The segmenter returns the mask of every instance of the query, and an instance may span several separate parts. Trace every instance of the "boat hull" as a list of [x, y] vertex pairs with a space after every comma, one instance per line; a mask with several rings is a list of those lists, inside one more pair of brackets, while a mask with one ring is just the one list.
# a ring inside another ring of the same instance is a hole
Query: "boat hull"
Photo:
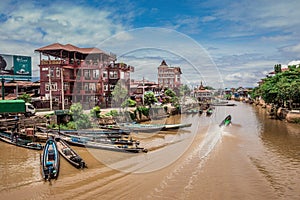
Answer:
[[42, 175], [45, 180], [56, 179], [58, 178], [60, 165], [60, 159], [58, 150], [57, 145], [53, 137], [49, 137], [48, 140], [47, 140], [43, 151], [42, 158], [41, 163], [42, 161]]
[[55, 139], [57, 146], [59, 152], [61, 156], [62, 156], [72, 165], [77, 168], [84, 168], [86, 167], [86, 163], [84, 161], [79, 155], [79, 154], [72, 149], [63, 139], [59, 137], [55, 137]]
[[0, 140], [9, 144], [25, 148], [33, 150], [42, 150], [43, 148], [43, 146], [41, 144], [33, 142], [28, 142], [25, 140], [18, 138], [19, 139], [12, 138], [11, 134], [9, 133], [4, 132], [0, 132]]

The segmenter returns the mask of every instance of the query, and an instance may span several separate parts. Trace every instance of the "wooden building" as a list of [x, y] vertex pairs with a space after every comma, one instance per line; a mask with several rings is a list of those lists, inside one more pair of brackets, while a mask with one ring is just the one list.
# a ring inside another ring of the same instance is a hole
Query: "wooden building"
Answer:
[[129, 86], [129, 82], [128, 77], [130, 77], [129, 73], [132, 68], [123, 63], [115, 63], [116, 59], [115, 55], [107, 53], [97, 48], [80, 48], [70, 44], [62, 45], [64, 44], [55, 43], [35, 50], [35, 51], [40, 53], [40, 94], [43, 99], [49, 99], [60, 104], [63, 109], [62, 103], [63, 101], [65, 106], [73, 102], [80, 102], [86, 108], [90, 108], [96, 105], [109, 106], [110, 96], [115, 84], [120, 80]]

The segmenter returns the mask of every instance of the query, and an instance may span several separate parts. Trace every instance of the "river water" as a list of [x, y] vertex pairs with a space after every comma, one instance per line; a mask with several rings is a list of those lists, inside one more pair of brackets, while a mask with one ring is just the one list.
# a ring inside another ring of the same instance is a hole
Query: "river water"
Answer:
[[[209, 117], [204, 114], [170, 116], [166, 121], [151, 121], [151, 123], [192, 123], [191, 127], [170, 131], [162, 131], [155, 133], [133, 133], [132, 137], [139, 139], [142, 145], [150, 150], [147, 154], [134, 154], [73, 147], [88, 164], [88, 169], [80, 170], [76, 169], [61, 158], [60, 174], [57, 180], [46, 182], [42, 180], [40, 169], [40, 152], [25, 149], [0, 142], [0, 199], [206, 199], [253, 199], [258, 200], [273, 199], [300, 199], [300, 126], [277, 120], [269, 119], [264, 109], [254, 106], [237, 102], [237, 106], [231, 107], [216, 107], [213, 114]], [[232, 125], [225, 127], [217, 126], [229, 113], [232, 117]]]

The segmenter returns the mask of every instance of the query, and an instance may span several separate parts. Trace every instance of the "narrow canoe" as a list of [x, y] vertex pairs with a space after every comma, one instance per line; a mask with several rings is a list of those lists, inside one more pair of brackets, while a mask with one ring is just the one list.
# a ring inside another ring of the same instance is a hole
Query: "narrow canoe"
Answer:
[[138, 124], [126, 123], [123, 123], [119, 124], [119, 126], [126, 130], [128, 130], [136, 132], [154, 132], [162, 130], [164, 127], [165, 129], [165, 125], [159, 124], [151, 125], [153, 124]]
[[84, 161], [75, 150], [74, 150], [60, 137], [55, 137], [56, 145], [57, 143], [57, 148], [60, 154], [61, 155], [71, 164], [75, 167], [78, 168], [85, 168], [86, 166], [85, 162]]
[[1, 140], [7, 143], [17, 146], [29, 149], [36, 150], [42, 150], [43, 148], [44, 147], [40, 144], [35, 142], [33, 142], [30, 140], [26, 140], [21, 138], [15, 137], [13, 137], [11, 133], [5, 132], [0, 132], [0, 140]]
[[177, 129], [187, 127], [191, 127], [192, 123], [189, 123], [185, 124], [165, 124], [163, 129], [162, 130]]
[[63, 137], [63, 139], [67, 142], [72, 145], [84, 147], [89, 148], [101, 149], [106, 150], [122, 152], [127, 152], [136, 153], [143, 152], [147, 152], [146, 148], [138, 147], [138, 145], [132, 146], [134, 145], [117, 145], [99, 142], [97, 142], [91, 141], [85, 138], [73, 136], [71, 137]]

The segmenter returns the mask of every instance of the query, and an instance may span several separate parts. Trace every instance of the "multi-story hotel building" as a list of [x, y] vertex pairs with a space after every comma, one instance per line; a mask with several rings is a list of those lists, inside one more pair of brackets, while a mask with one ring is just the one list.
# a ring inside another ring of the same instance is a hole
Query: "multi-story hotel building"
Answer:
[[107, 53], [97, 48], [80, 48], [70, 44], [65, 45], [56, 43], [34, 50], [40, 53], [40, 94], [43, 99], [47, 99], [60, 104], [64, 101], [65, 105], [69, 104], [72, 102], [81, 102], [86, 107], [91, 107], [97, 104], [100, 104], [108, 106], [111, 99], [111, 93], [117, 83], [121, 80], [121, 83], [126, 85], [129, 90], [130, 78], [130, 72], [134, 68], [123, 63], [115, 63], [116, 59], [115, 55]]
[[163, 89], [166, 88], [172, 88], [170, 89], [178, 88], [181, 84], [181, 73], [182, 75], [181, 68], [179, 67], [169, 67], [166, 63], [164, 59], [161, 64], [158, 68], [158, 81], [159, 87]]

